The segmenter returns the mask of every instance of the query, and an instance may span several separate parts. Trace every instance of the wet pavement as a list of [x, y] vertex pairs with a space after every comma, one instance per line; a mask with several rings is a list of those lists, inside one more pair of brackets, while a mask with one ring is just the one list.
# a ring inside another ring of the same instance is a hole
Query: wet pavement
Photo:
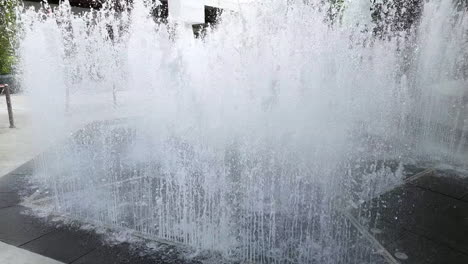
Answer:
[[93, 231], [80, 228], [80, 224], [64, 224], [54, 221], [51, 217], [39, 218], [31, 213], [29, 209], [21, 205], [22, 197], [30, 195], [34, 192], [34, 188], [30, 188], [27, 178], [32, 172], [33, 160], [8, 174], [0, 178], [0, 241], [41, 255], [65, 263], [108, 264], [127, 263], [137, 264], [152, 263], [167, 263], [194, 264], [200, 262], [193, 260], [186, 260], [180, 253], [175, 246], [151, 241], [152, 246], [157, 246], [157, 252], [147, 247], [147, 241], [141, 240], [132, 244], [126, 243], [110, 243], [104, 234], [99, 234]]
[[[406, 183], [371, 200], [352, 210], [350, 214], [372, 237], [391, 258], [382, 258], [382, 252], [371, 255], [372, 259], [366, 259], [370, 263], [412, 263], [463, 264], [468, 263], [468, 204], [468, 177], [460, 177], [460, 173], [448, 170], [432, 170], [409, 167]], [[34, 159], [8, 174], [0, 178], [0, 241], [65, 263], [201, 263], [196, 260], [187, 260], [178, 252], [177, 247], [161, 243], [156, 251], [147, 249], [145, 243], [122, 243], [112, 244], [101, 234], [71, 225], [58, 224], [49, 218], [38, 218], [28, 213], [28, 208], [21, 206], [22, 197], [31, 195], [35, 190], [29, 186], [28, 179], [34, 165]], [[366, 252], [370, 244], [360, 243], [364, 248], [355, 252]], [[350, 256], [349, 261], [359, 260], [359, 256]], [[357, 234], [356, 238], [362, 240], [362, 236]]]
[[468, 177], [461, 177], [459, 172], [448, 170], [427, 170], [414, 177], [409, 178], [405, 184], [365, 203], [359, 209], [353, 210], [353, 215], [364, 225], [369, 227], [368, 233], [372, 233], [380, 244], [401, 263], [448, 264], [468, 263]]

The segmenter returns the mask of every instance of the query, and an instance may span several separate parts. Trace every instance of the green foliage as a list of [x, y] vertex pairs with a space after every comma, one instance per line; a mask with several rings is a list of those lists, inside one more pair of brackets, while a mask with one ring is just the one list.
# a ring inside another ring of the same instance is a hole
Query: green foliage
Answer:
[[15, 62], [14, 50], [13, 49], [15, 41], [15, 23], [16, 19], [15, 14], [15, 8], [17, 4], [17, 0], [0, 0], [0, 74], [7, 74], [12, 72], [12, 69]]

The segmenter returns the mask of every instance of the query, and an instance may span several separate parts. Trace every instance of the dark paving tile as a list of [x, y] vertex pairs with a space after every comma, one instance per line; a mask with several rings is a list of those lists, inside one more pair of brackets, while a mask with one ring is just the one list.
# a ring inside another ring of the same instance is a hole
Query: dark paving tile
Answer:
[[155, 263], [154, 260], [146, 256], [140, 256], [132, 252], [131, 251], [128, 245], [118, 245], [116, 246], [102, 246], [83, 256], [77, 260], [72, 263], [75, 264], [122, 264], [126, 263], [131, 264], [146, 264]]
[[362, 221], [364, 226], [371, 226], [375, 223], [381, 221], [385, 221], [397, 227], [402, 227], [413, 226], [420, 223], [420, 219], [416, 217], [425, 217], [434, 213], [436, 213], [446, 206], [450, 198], [439, 194], [427, 191], [417, 187], [405, 185], [399, 187], [380, 196], [364, 203], [358, 210], [354, 210], [353, 214], [356, 215], [359, 220]]
[[62, 262], [68, 263], [77, 259], [95, 249], [102, 244], [99, 236], [94, 233], [89, 232], [77, 229], [78, 228], [60, 227], [52, 232], [21, 246], [23, 248], [28, 250]]
[[417, 187], [405, 185], [386, 193], [379, 197], [368, 202], [364, 205], [368, 211], [367, 216], [371, 219], [380, 219], [396, 225], [404, 227], [417, 226], [424, 227], [431, 223], [433, 218], [444, 214], [445, 211], [452, 206], [455, 206], [463, 202], [444, 195], [425, 190]]
[[378, 249], [369, 241], [363, 237], [362, 237], [352, 245], [347, 249], [349, 253], [346, 256], [348, 257], [341, 260], [337, 262], [345, 264], [349, 263], [370, 264], [388, 264], [388, 263], [384, 256], [378, 253]]
[[51, 232], [51, 228], [47, 227], [41, 220], [29, 215], [26, 215], [23, 213], [26, 208], [19, 206], [11, 207], [0, 209], [0, 241], [16, 246], [21, 245], [39, 237], [50, 232]]
[[466, 196], [463, 196], [461, 200], [465, 202], [468, 202], [468, 194], [464, 195]]
[[420, 234], [461, 251], [468, 253], [468, 237], [464, 234], [468, 234], [468, 204], [462, 201], [437, 193], [412, 186], [402, 186], [364, 204], [360, 214], [361, 219], [368, 220], [370, 226], [381, 221], [387, 222], [395, 228], [409, 230], [414, 233]]
[[400, 263], [421, 264], [464, 264], [468, 263], [468, 255], [459, 252], [434, 242], [424, 237], [409, 233], [406, 233], [402, 238], [387, 247], [387, 249]]
[[23, 164], [11, 172], [9, 173], [13, 174], [28, 175], [32, 175], [34, 171], [34, 167], [36, 160], [34, 159], [31, 160]]
[[21, 201], [21, 199], [17, 193], [13, 192], [0, 192], [0, 209], [12, 206], [18, 205]]
[[437, 170], [432, 174], [426, 175], [411, 182], [411, 184], [430, 190], [444, 194], [459, 199], [466, 195], [468, 192], [468, 178], [460, 177], [458, 173], [452, 171], [446, 170], [445, 171]]
[[429, 221], [426, 221], [427, 226], [424, 226], [423, 234], [428, 237], [436, 241], [447, 245], [453, 248], [468, 254], [468, 232], [468, 203], [460, 202], [457, 204], [448, 206], [440, 215], [428, 216]]
[[33, 187], [30, 183], [30, 178], [29, 180], [30, 175], [9, 174], [0, 178], [0, 208], [4, 208], [4, 207], [17, 205], [22, 202], [23, 198], [31, 196], [37, 189], [37, 187]]
[[377, 208], [373, 208], [371, 209], [367, 208], [366, 210], [354, 210], [353, 215], [360, 223], [362, 227], [382, 245], [384, 246], [392, 243], [402, 237], [405, 232], [405, 229], [398, 225], [389, 221], [388, 222], [382, 219], [379, 212], [377, 212]]
[[[367, 245], [362, 244], [353, 246], [352, 250], [351, 254], [350, 254], [345, 257], [340, 259], [334, 258], [334, 263], [341, 264], [388, 264], [388, 262], [383, 255], [379, 254], [376, 249]], [[318, 264], [324, 262], [315, 262]]]
[[20, 191], [25, 188], [28, 184], [28, 176], [26, 175], [10, 173], [2, 177], [0, 177], [0, 192], [16, 192]]
[[73, 262], [73, 264], [152, 264], [156, 263], [191, 264], [197, 264], [202, 262], [195, 260], [189, 260], [182, 258], [173, 246], [161, 245], [157, 250], [149, 251], [147, 249], [135, 248], [126, 243], [115, 245], [106, 245], [99, 247], [86, 255]]
[[[2, 203], [5, 203], [7, 199], [9, 204], [10, 203], [14, 202], [14, 204], [19, 204], [22, 200], [21, 198], [27, 197], [33, 194], [38, 189], [32, 185], [30, 181], [31, 174], [16, 173], [17, 171], [15, 170], [0, 178], [0, 193], [9, 193], [11, 194], [0, 195], [0, 208], [3, 208]], [[22, 166], [30, 166], [29, 162], [28, 164]], [[20, 172], [24, 170], [20, 168]]]
[[399, 239], [404, 235], [405, 231], [405, 230], [395, 225], [393, 225], [384, 221], [378, 221], [374, 223], [368, 228], [368, 231], [381, 245], [386, 246], [392, 243], [393, 243]]
[[[370, 241], [368, 237], [361, 233], [352, 222], [348, 215], [343, 215], [341, 216], [336, 216], [334, 220], [334, 224], [328, 235], [331, 235], [336, 243], [337, 247], [342, 249], [343, 251], [333, 256], [333, 262], [339, 264], [357, 263], [362, 264], [371, 264], [388, 263], [385, 259], [379, 252], [377, 245]], [[329, 259], [320, 259], [320, 261], [313, 263], [320, 263], [329, 262]]]

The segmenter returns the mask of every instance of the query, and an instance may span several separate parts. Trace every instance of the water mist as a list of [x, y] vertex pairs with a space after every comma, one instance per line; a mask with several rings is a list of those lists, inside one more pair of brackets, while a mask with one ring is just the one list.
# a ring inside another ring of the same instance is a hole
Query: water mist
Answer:
[[184, 27], [171, 21], [164, 23], [151, 16], [152, 5], [144, 1], [136, 1], [118, 12], [108, 8], [74, 15], [66, 2], [52, 12], [46, 8], [39, 10], [21, 10], [19, 21], [22, 31], [20, 46], [22, 81], [32, 99], [37, 144], [49, 147], [34, 175], [35, 183], [52, 196], [50, 212], [99, 225], [128, 229], [151, 238], [170, 240], [197, 249], [221, 253], [223, 257], [247, 263], [372, 263], [375, 251], [351, 231], [351, 224], [340, 212], [401, 183], [404, 163], [429, 162], [466, 168], [466, 93], [468, 17], [449, 0], [431, 1], [425, 4], [420, 20], [402, 30], [392, 29], [390, 17], [384, 27], [372, 20], [368, 5], [350, 0], [331, 17], [334, 8], [319, 1], [271, 1], [251, 4], [237, 12], [223, 12], [217, 25], [208, 28], [202, 37], [196, 38]]

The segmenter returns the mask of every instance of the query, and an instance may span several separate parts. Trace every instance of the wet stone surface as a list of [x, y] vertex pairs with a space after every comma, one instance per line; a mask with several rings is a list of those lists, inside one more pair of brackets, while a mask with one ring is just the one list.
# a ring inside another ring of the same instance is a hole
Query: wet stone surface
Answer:
[[423, 236], [413, 234], [408, 232], [401, 238], [388, 246], [387, 249], [400, 263], [423, 264], [459, 264], [468, 263], [468, 256], [462, 253], [456, 251], [444, 245], [438, 243]]
[[[413, 179], [407, 183], [364, 203], [358, 209], [353, 209], [352, 214], [383, 247], [400, 263], [468, 263], [468, 200], [468, 180], [453, 171], [436, 170]], [[123, 243], [111, 245], [102, 235], [67, 225], [60, 226], [48, 219], [39, 219], [26, 213], [27, 209], [19, 204], [24, 194], [29, 195], [34, 191], [29, 184], [28, 177], [32, 172], [33, 162], [29, 162], [0, 179], [0, 241], [23, 248], [66, 263], [183, 263], [202, 263], [196, 259], [188, 260], [182, 257], [174, 247], [162, 244], [155, 250], [147, 249], [144, 244], [138, 245]], [[364, 236], [354, 229], [347, 219], [341, 219], [347, 223], [337, 225], [349, 228], [346, 239], [353, 242], [346, 245], [349, 254], [345, 254], [340, 263], [387, 263], [387, 261]], [[404, 172], [407, 178], [421, 173], [425, 169], [404, 165]], [[336, 229], [336, 234], [341, 235], [346, 234]]]
[[81, 230], [70, 228], [59, 228], [38, 238], [22, 245], [21, 248], [40, 254], [65, 263], [69, 263], [80, 258], [82, 256], [97, 248], [101, 243], [100, 239], [93, 234], [85, 232]]
[[369, 232], [392, 254], [397, 261], [405, 263], [468, 263], [468, 209], [468, 200], [466, 196], [468, 192], [468, 179], [452, 171], [435, 170], [378, 197], [364, 203], [360, 208], [353, 211], [353, 215], [362, 223], [370, 226]]
[[458, 173], [454, 171], [448, 170], [436, 170], [431, 174], [417, 179], [411, 182], [411, 184], [422, 188], [450, 196], [457, 199], [461, 199], [463, 197], [468, 194], [468, 177], [463, 177]]
[[19, 206], [13, 206], [1, 209], [0, 210], [0, 241], [16, 246], [20, 246], [41, 236], [51, 232], [53, 230], [40, 220], [34, 217], [24, 214], [26, 208]]
[[0, 178], [0, 241], [22, 248], [65, 263], [107, 264], [130, 263], [134, 264], [158, 263], [191, 264], [200, 263], [199, 261], [186, 259], [172, 246], [161, 243], [151, 242], [158, 245], [156, 250], [148, 249], [144, 241], [130, 245], [125, 243], [119, 244], [110, 244], [104, 235], [82, 229], [79, 224], [70, 224], [64, 225], [49, 218], [39, 218], [33, 215], [28, 208], [21, 205], [23, 195], [29, 196], [35, 191], [29, 184], [28, 177], [32, 172], [33, 161]]

